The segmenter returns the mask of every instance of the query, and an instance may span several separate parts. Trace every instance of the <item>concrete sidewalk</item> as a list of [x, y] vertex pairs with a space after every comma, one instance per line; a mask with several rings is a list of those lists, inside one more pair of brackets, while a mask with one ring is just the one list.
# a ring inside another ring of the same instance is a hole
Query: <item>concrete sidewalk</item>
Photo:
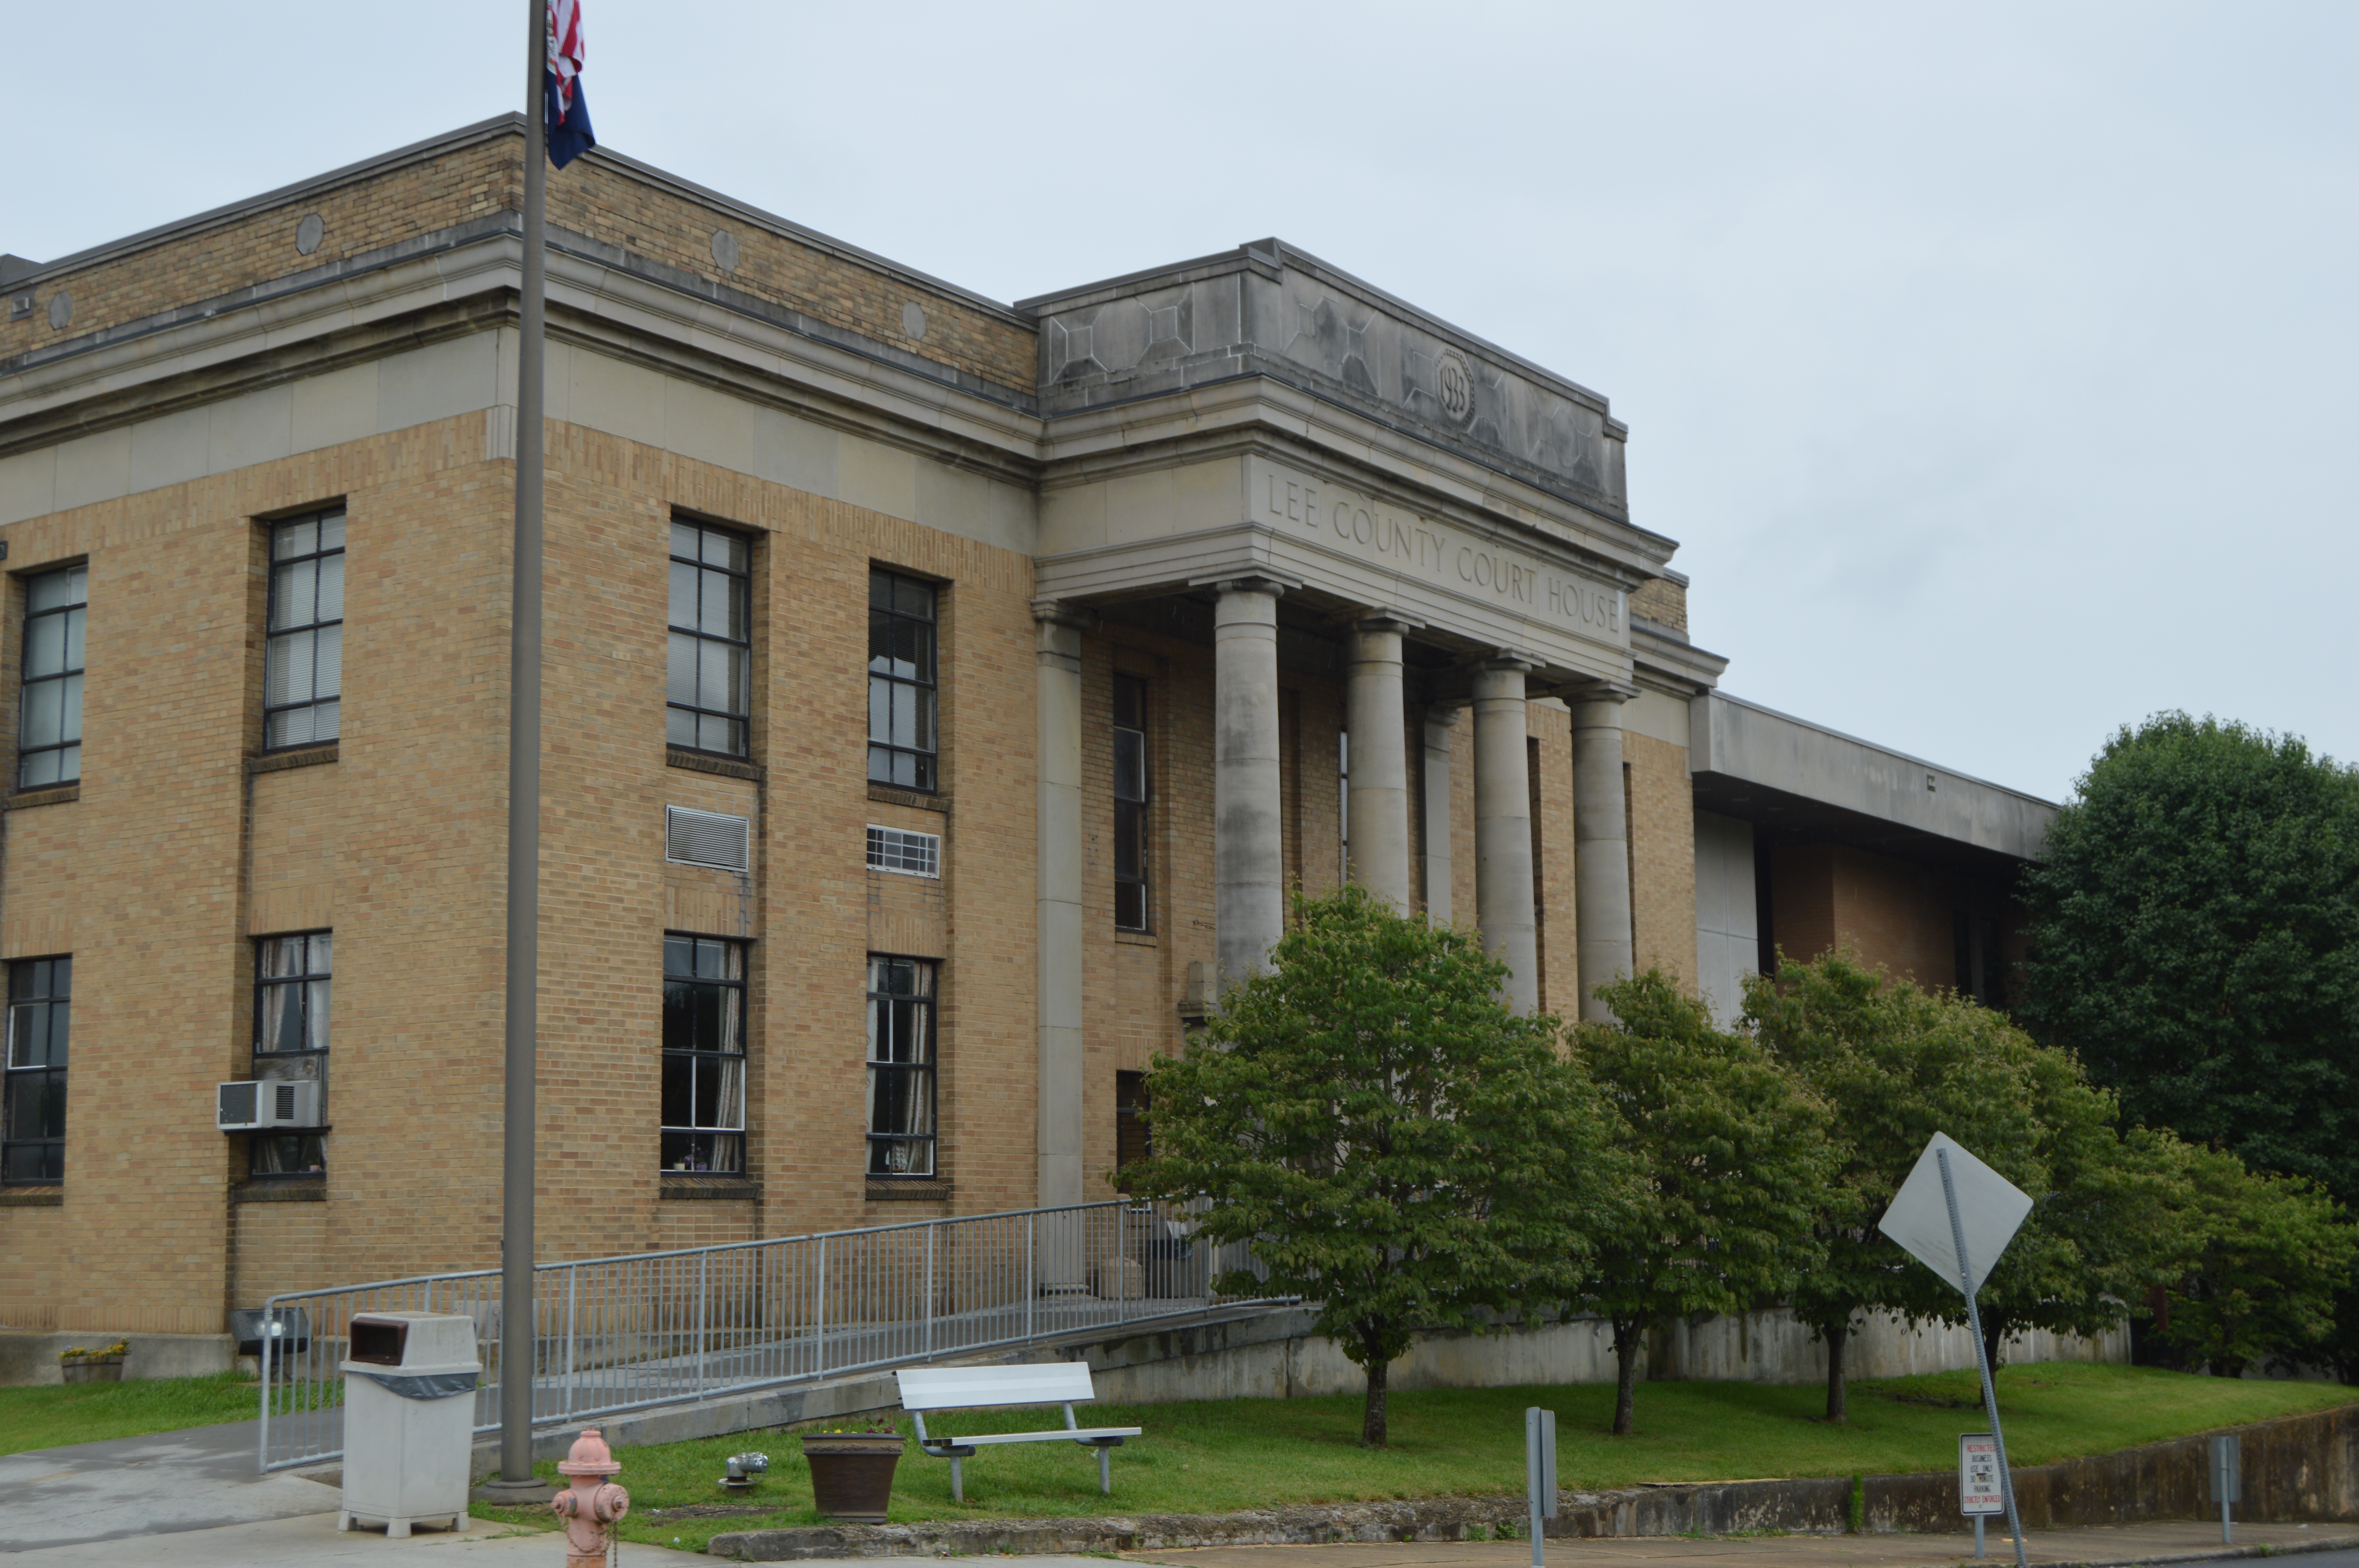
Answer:
[[[1929, 1568], [1973, 1562], [1972, 1534], [1964, 1532], [1696, 1538], [1678, 1536], [1549, 1539], [1545, 1556], [1551, 1568]], [[2226, 1557], [2359, 1548], [2359, 1528], [2346, 1523], [2236, 1525], [2234, 1547], [2223, 1549], [2218, 1523], [2180, 1520], [2114, 1527], [2060, 1529], [2027, 1533], [2027, 1558], [2034, 1563], [2097, 1565], [2210, 1561]], [[1180, 1568], [1527, 1568], [1532, 1555], [1527, 1540], [1495, 1541], [1211, 1548], [1125, 1553], [1126, 1559]], [[1990, 1568], [2011, 1568], [2014, 1551], [2002, 1524], [1990, 1531], [1987, 1546]]]
[[229, 1424], [38, 1450], [0, 1457], [0, 1553], [182, 1531], [193, 1531], [315, 1513], [337, 1508], [337, 1491], [290, 1475], [257, 1475], [254, 1423]]
[[[465, 1530], [450, 1533], [422, 1527], [408, 1539], [390, 1540], [380, 1527], [338, 1533], [333, 1511], [200, 1530], [182, 1530], [130, 1539], [92, 1541], [14, 1554], [9, 1563], [30, 1568], [308, 1568], [313, 1564], [376, 1564], [383, 1568], [494, 1568], [506, 1564], [562, 1568], [565, 1553], [562, 1537], [551, 1531], [530, 1531], [471, 1519]], [[626, 1542], [621, 1555], [636, 1568], [710, 1563], [701, 1555]], [[334, 1496], [313, 1485], [314, 1494]]]

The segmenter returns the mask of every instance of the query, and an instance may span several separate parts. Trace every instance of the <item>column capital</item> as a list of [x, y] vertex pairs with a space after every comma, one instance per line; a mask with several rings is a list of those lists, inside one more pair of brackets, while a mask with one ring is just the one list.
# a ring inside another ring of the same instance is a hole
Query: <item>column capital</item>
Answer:
[[1604, 703], [1617, 705], [1635, 699], [1640, 693], [1635, 685], [1620, 681], [1600, 679], [1571, 687], [1566, 694], [1569, 700], [1575, 703]]
[[1057, 626], [1078, 632], [1090, 629], [1094, 623], [1094, 616], [1089, 610], [1062, 600], [1041, 598], [1030, 601], [1031, 613], [1036, 623]]
[[1517, 649], [1502, 647], [1477, 662], [1473, 667], [1483, 671], [1501, 671], [1515, 670], [1528, 674], [1539, 668], [1541, 663], [1537, 656]]
[[1355, 614], [1348, 621], [1352, 629], [1357, 632], [1399, 634], [1403, 635], [1424, 629], [1425, 622], [1389, 608], [1367, 610]]
[[1277, 575], [1259, 572], [1245, 572], [1189, 580], [1191, 588], [1210, 587], [1222, 593], [1237, 592], [1266, 594], [1273, 599], [1280, 598], [1289, 588], [1299, 587], [1299, 582]]

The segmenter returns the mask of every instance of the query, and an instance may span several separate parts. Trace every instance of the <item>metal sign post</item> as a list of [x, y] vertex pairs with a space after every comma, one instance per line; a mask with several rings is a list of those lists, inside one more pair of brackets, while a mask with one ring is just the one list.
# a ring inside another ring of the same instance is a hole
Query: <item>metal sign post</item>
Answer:
[[1973, 1519], [1976, 1560], [1985, 1558], [1984, 1521], [1988, 1515], [2004, 1512], [2005, 1504], [1999, 1476], [1999, 1454], [1995, 1437], [1989, 1433], [1967, 1433], [1960, 1436], [1960, 1502], [1961, 1511]]
[[1961, 1289], [1964, 1292], [1986, 1411], [1989, 1417], [2005, 1511], [2012, 1536], [2017, 1568], [2027, 1568], [2026, 1550], [2006, 1453], [1986, 1346], [1980, 1327], [1975, 1289], [1979, 1281], [1971, 1271], [1963, 1226], [1961, 1220], [1949, 1148], [1935, 1147], [1960, 1270]]
[[1882, 1232], [1961, 1290], [1964, 1297], [1990, 1432], [2000, 1495], [2014, 1542], [2017, 1568], [2026, 1568], [2026, 1552], [1977, 1302], [1979, 1287], [2031, 1209], [2032, 1199], [1943, 1133], [1937, 1132], [1877, 1223]]
[[2241, 1439], [2234, 1433], [2213, 1436], [2210, 1443], [2209, 1479], [2212, 1494], [2220, 1508], [2223, 1545], [2232, 1543], [2232, 1504], [2241, 1502]]
[[1544, 1519], [1558, 1518], [1556, 1417], [1554, 1411], [1533, 1407], [1526, 1411], [1527, 1508], [1533, 1568], [1543, 1568]]

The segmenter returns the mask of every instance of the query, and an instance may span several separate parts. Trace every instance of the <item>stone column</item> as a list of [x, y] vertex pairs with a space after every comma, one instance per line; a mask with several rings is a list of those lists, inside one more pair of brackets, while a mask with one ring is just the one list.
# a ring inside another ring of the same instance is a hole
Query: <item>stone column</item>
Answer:
[[1350, 877], [1402, 913], [1409, 910], [1412, 887], [1405, 713], [1402, 670], [1402, 636], [1408, 624], [1381, 614], [1356, 622], [1348, 671], [1347, 719], [1350, 750], [1348, 789]]
[[1283, 931], [1284, 903], [1276, 608], [1282, 586], [1265, 579], [1244, 579], [1220, 583], [1215, 615], [1214, 852], [1217, 984], [1223, 992], [1263, 967]]
[[1581, 1018], [1610, 1020], [1612, 1011], [1593, 995], [1596, 988], [1635, 969], [1628, 832], [1625, 797], [1622, 704], [1636, 695], [1634, 687], [1602, 682], [1583, 689], [1572, 701], [1576, 927]]
[[1473, 678], [1475, 832], [1478, 924], [1485, 948], [1506, 962], [1510, 971], [1501, 995], [1516, 1013], [1533, 1012], [1538, 1001], [1537, 926], [1527, 743], [1526, 676], [1533, 665], [1523, 660], [1502, 656], [1481, 665]]
[[1083, 867], [1082, 633], [1088, 622], [1084, 614], [1052, 601], [1034, 604], [1037, 631], [1037, 888], [1038, 1205], [1073, 1205], [1082, 1201], [1083, 1076]]
[[1425, 908], [1430, 921], [1437, 925], [1449, 924], [1452, 917], [1451, 735], [1460, 713], [1456, 708], [1428, 707], [1423, 723], [1423, 807], [1424, 833], [1423, 874]]

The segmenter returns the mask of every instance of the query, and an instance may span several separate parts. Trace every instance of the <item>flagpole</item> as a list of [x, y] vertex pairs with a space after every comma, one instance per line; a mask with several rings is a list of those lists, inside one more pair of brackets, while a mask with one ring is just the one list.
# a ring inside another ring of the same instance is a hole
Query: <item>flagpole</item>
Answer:
[[516, 419], [509, 730], [505, 1036], [505, 1098], [500, 1380], [501, 1437], [499, 1476], [485, 1487], [487, 1500], [526, 1502], [547, 1497], [551, 1487], [532, 1477], [531, 1427], [537, 1336], [533, 1286], [543, 564], [546, 126], [543, 103], [548, 0], [527, 0], [528, 25], [520, 345]]

